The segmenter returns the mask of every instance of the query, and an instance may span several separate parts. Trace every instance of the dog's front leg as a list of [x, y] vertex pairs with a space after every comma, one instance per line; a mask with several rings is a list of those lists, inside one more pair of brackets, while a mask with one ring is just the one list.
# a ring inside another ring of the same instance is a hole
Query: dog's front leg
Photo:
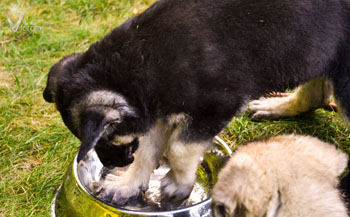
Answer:
[[170, 139], [169, 143], [169, 147], [166, 155], [169, 161], [171, 169], [167, 174], [162, 180], [161, 185], [162, 202], [166, 205], [170, 204], [174, 204], [174, 202], [181, 202], [189, 196], [192, 190], [196, 177], [196, 172], [198, 167], [200, 163], [200, 158], [204, 153], [210, 146], [212, 142], [187, 143], [177, 139]]
[[139, 196], [140, 193], [147, 191], [149, 180], [151, 174], [158, 164], [158, 160], [161, 155], [162, 154], [170, 133], [170, 129], [165, 125], [163, 121], [158, 121], [152, 129], [144, 136], [140, 138], [140, 144], [138, 149], [135, 153], [135, 160], [126, 171], [127, 172], [118, 175], [118, 170], [107, 175], [100, 188], [100, 194], [99, 196], [102, 200], [110, 202], [117, 205], [124, 205], [130, 198]]

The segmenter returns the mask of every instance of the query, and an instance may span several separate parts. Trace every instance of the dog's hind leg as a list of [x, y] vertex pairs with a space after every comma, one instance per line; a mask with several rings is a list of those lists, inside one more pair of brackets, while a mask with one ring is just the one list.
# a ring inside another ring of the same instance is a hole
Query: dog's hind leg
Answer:
[[157, 167], [159, 158], [163, 153], [166, 144], [172, 130], [163, 120], [159, 120], [151, 130], [144, 136], [139, 139], [140, 141], [139, 147], [135, 153], [135, 160], [126, 171], [125, 173], [119, 174], [113, 172], [107, 175], [99, 190], [100, 190], [99, 198], [117, 205], [124, 205], [130, 198], [139, 196], [140, 192], [145, 192], [148, 188], [149, 179], [152, 172]]
[[[346, 123], [348, 128], [350, 128], [350, 37], [342, 48], [341, 52], [339, 52], [339, 57], [336, 65], [334, 71], [330, 72], [330, 75], [333, 79], [334, 97], [337, 105], [337, 109], [339, 113]], [[350, 175], [349, 173], [342, 179], [340, 187], [344, 195], [348, 208], [350, 207]], [[348, 163], [348, 170], [350, 167], [350, 160]], [[347, 34], [350, 35], [350, 33]]]
[[331, 72], [331, 76], [333, 80], [333, 87], [334, 95], [338, 110], [339, 114], [341, 115], [348, 127], [350, 127], [350, 38], [349, 41], [343, 48], [343, 50], [339, 56], [339, 60], [333, 72]]
[[251, 115], [252, 119], [277, 119], [279, 118], [295, 116], [305, 112], [311, 111], [329, 104], [332, 89], [323, 77], [321, 77], [310, 81], [300, 86], [291, 94], [286, 97], [276, 97], [262, 98], [258, 100], [255, 100], [249, 103], [249, 108], [252, 112]]

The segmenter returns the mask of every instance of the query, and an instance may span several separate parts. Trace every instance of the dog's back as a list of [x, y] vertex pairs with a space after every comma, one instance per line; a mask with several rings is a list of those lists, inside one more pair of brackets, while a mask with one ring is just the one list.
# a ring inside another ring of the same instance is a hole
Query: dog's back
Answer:
[[[347, 163], [347, 155], [338, 150], [333, 146], [323, 142], [318, 139], [312, 137], [289, 135], [291, 136], [281, 136], [273, 138], [267, 141], [265, 147], [268, 151], [270, 148], [270, 155], [265, 157], [263, 161], [270, 161], [273, 168], [279, 187], [281, 204], [279, 217], [300, 217], [304, 216], [313, 217], [342, 217], [347, 216], [345, 207], [340, 194], [336, 188], [338, 183], [338, 176], [345, 170]], [[257, 158], [260, 156], [254, 156]]]
[[120, 95], [137, 110], [139, 119], [130, 128], [133, 134], [146, 132], [158, 119], [174, 114], [189, 114], [192, 123], [182, 136], [186, 141], [211, 140], [238, 112], [249, 99], [256, 98], [273, 91], [281, 91], [325, 75], [334, 81], [335, 94], [344, 108], [346, 116], [350, 111], [349, 99], [350, 95], [348, 73], [350, 69], [349, 61], [350, 51], [349, 45], [350, 13], [350, 0], [328, 0], [322, 1], [300, 0], [161, 0], [149, 9], [118, 27], [100, 41], [92, 45], [87, 52], [71, 57], [72, 61], [63, 61], [51, 70], [49, 82], [45, 92], [46, 101], [57, 102], [67, 126], [74, 132], [74, 125], [69, 115], [73, 102], [81, 101], [83, 97], [94, 90], [107, 90]]
[[[148, 101], [147, 94], [153, 99], [157, 99], [158, 107], [165, 107], [167, 114], [182, 112], [196, 114], [204, 107], [213, 107], [210, 112], [219, 110], [229, 114], [227, 120], [232, 118], [232, 110], [239, 109], [242, 102], [250, 97], [255, 98], [272, 91], [282, 91], [323, 75], [331, 62], [336, 59], [339, 44], [345, 41], [345, 19], [350, 2], [338, 0], [334, 1], [320, 1], [316, 3], [310, 0], [262, 0], [220, 0], [191, 1], [181, 0], [161, 0], [142, 14], [130, 20], [107, 36], [89, 51], [94, 55], [93, 51], [105, 54], [94, 57], [97, 62], [106, 62], [106, 56], [114, 58], [116, 50], [131, 67], [136, 67], [136, 73], [132, 74], [127, 70], [111, 71], [117, 83], [116, 88], [131, 100], [135, 99], [133, 86], [129, 85], [131, 78], [142, 90], [137, 97]], [[141, 73], [138, 64], [144, 60], [148, 63], [147, 70]], [[123, 47], [123, 42], [129, 45]]]
[[337, 178], [345, 168], [347, 164], [347, 156], [330, 145], [315, 138], [303, 136], [289, 135], [291, 136], [278, 136], [262, 142], [257, 142], [251, 143], [244, 147], [239, 148], [227, 164], [224, 169], [220, 172], [218, 182], [214, 188], [212, 194], [214, 207], [214, 211], [220, 217], [220, 212], [216, 204], [223, 204], [227, 213], [244, 212], [244, 216], [262, 216], [265, 212], [267, 216], [280, 217], [343, 217], [347, 216], [346, 209], [339, 192], [336, 188], [338, 183]]

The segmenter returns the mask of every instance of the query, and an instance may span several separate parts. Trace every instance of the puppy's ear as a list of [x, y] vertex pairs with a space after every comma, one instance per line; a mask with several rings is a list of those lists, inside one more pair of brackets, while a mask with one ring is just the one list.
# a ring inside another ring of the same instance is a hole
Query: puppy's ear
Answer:
[[61, 67], [58, 65], [56, 64], [50, 69], [47, 82], [47, 85], [43, 93], [43, 97], [47, 102], [52, 103], [54, 102], [54, 97], [57, 87], [56, 89], [57, 78]]
[[81, 120], [80, 131], [82, 143], [79, 150], [77, 158], [78, 164], [82, 160], [89, 151], [96, 146], [98, 142], [101, 138], [110, 124], [113, 123], [118, 123], [120, 120], [120, 112], [116, 110], [111, 110], [105, 113], [100, 112], [97, 110], [86, 110], [81, 113]]
[[57, 90], [57, 86], [58, 80], [61, 74], [61, 73], [65, 66], [69, 66], [80, 54], [72, 54], [60, 60], [59, 62], [52, 66], [49, 72], [47, 81], [47, 85], [43, 93], [43, 97], [45, 100], [46, 101], [51, 103], [55, 102], [55, 97]]
[[215, 217], [226, 217], [227, 215], [226, 208], [224, 204], [222, 203], [217, 202], [212, 204], [212, 209], [214, 216]]

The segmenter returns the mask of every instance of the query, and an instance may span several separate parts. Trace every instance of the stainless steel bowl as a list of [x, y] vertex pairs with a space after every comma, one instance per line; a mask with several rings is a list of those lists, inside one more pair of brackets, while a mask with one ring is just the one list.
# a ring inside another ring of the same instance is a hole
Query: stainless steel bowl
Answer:
[[105, 171], [95, 152], [91, 151], [86, 158], [83, 159], [83, 163], [77, 164], [75, 159], [69, 168], [60, 187], [58, 189], [52, 203], [51, 216], [61, 216], [84, 217], [92, 216], [107, 217], [120, 216], [124, 217], [131, 216], [135, 217], [148, 216], [152, 216], [156, 217], [160, 216], [203, 217], [212, 216], [210, 205], [211, 200], [209, 196], [211, 189], [216, 182], [218, 172], [228, 157], [232, 153], [228, 145], [219, 137], [215, 137], [215, 146], [209, 151], [205, 155], [197, 172], [197, 177], [195, 186], [188, 200], [180, 206], [173, 210], [167, 211], [162, 211], [158, 200], [160, 179], [169, 169], [164, 165], [157, 169], [152, 175], [150, 182], [149, 190], [146, 192], [147, 198], [142, 205], [136, 204], [129, 205], [125, 207], [117, 207], [104, 202], [93, 195], [90, 190], [92, 183], [100, 180]]

